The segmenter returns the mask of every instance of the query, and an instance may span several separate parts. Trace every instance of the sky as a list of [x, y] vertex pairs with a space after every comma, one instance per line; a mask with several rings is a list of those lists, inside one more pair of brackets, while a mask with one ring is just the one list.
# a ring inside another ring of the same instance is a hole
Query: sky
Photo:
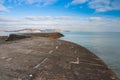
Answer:
[[34, 28], [41, 29], [58, 29], [74, 31], [78, 31], [99, 32], [120, 32], [120, 4], [119, 6], [120, 0], [0, 0], [0, 31], [1, 29], [8, 30], [16, 30], [26, 28], [31, 28], [36, 29]]

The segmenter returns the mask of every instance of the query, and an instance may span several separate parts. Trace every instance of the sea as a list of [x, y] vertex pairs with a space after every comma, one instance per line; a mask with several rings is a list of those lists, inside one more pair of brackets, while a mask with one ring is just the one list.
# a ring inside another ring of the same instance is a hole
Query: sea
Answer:
[[[120, 76], [120, 32], [62, 32], [63, 35], [64, 33], [64, 37], [60, 38], [60, 39], [68, 41], [73, 42], [82, 46], [86, 48], [102, 59], [118, 76], [119, 78]], [[2, 32], [1, 31], [0, 36], [7, 36], [12, 33], [6, 32]]]
[[86, 48], [102, 59], [120, 78], [120, 32], [63, 32], [64, 35], [65, 36], [60, 39], [76, 43]]

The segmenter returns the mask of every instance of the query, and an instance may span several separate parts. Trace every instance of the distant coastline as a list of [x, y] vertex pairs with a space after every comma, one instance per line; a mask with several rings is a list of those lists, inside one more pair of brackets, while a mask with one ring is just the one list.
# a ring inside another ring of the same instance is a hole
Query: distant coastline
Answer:
[[45, 30], [37, 29], [25, 28], [26, 29], [14, 30], [0, 30], [0, 32], [14, 32], [27, 33], [31, 33], [29, 32], [33, 33], [34, 31], [34, 33], [41, 32], [61, 32], [63, 30], [59, 29], [43, 29]]

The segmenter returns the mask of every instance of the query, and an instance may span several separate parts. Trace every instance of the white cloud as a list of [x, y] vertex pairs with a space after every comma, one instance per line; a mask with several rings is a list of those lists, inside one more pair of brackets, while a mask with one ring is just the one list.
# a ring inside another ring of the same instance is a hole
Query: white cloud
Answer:
[[28, 16], [26, 17], [25, 18], [25, 19], [35, 21], [41, 20], [45, 20], [52, 19], [52, 17], [50, 16]]
[[15, 18], [9, 18], [11, 17], [8, 18], [3, 16], [1, 17], [0, 18], [0, 27], [8, 27], [6, 28], [10, 27], [14, 29], [19, 27], [19, 28], [23, 27], [26, 28], [30, 27], [28, 28], [36, 28], [34, 27], [39, 28], [63, 28], [61, 29], [65, 28], [63, 29], [67, 28], [64, 26], [70, 26], [72, 24], [71, 21], [73, 18], [70, 16], [29, 16], [22, 18], [17, 19]]
[[8, 12], [9, 11], [8, 8], [7, 9], [4, 5], [0, 4], [0, 12]]
[[0, 0], [0, 4], [4, 3], [4, 0]]
[[74, 5], [75, 4], [82, 4], [88, 1], [89, 0], [74, 0], [70, 3]]
[[120, 0], [112, 0], [114, 1], [108, 0], [93, 0], [89, 2], [89, 7], [96, 10], [98, 12], [104, 12], [114, 10], [120, 10], [120, 4], [119, 6]]
[[50, 5], [56, 2], [57, 0], [0, 0], [0, 12], [8, 12], [9, 11], [9, 7], [6, 7], [4, 4], [5, 1], [6, 1], [10, 4], [15, 5], [13, 4], [18, 5], [27, 4], [28, 5], [35, 4], [37, 6], [43, 6], [41, 7], [45, 6]]
[[56, 2], [58, 0], [8, 0], [9, 3], [20, 4], [20, 5], [25, 4], [36, 4], [38, 6], [44, 6], [52, 4]]
[[44, 6], [52, 4], [56, 2], [58, 0], [44, 0], [43, 3]]
[[71, 3], [71, 5], [78, 5], [79, 3], [79, 5], [83, 4], [87, 2], [88, 7], [95, 10], [97, 12], [104, 12], [114, 10], [120, 10], [120, 4], [119, 6], [120, 0], [73, 0]]
[[75, 19], [75, 17], [71, 16], [55, 16], [54, 19], [58, 19], [67, 20]]
[[99, 21], [103, 19], [100, 17], [89, 17], [88, 19], [91, 21]]
[[0, 12], [8, 12], [9, 11], [9, 7], [7, 7], [4, 5], [4, 1], [6, 0], [0, 0]]
[[49, 16], [28, 16], [26, 17], [25, 18], [25, 19], [34, 21], [45, 20], [51, 20], [55, 19], [53, 20], [60, 19], [65, 20], [66, 19], [67, 20], [75, 18], [72, 16], [53, 16], [55, 17]]
[[15, 19], [7, 17], [0, 16], [0, 22], [18, 22], [20, 20], [16, 19]]
[[111, 7], [108, 5], [110, 4], [110, 0], [93, 0], [89, 2], [89, 7], [92, 9], [94, 9], [98, 12], [104, 12], [110, 10]]
[[0, 19], [0, 27], [6, 27], [6, 29], [9, 28], [13, 29], [26, 28], [41, 28], [39, 29], [51, 28], [49, 29], [58, 28], [64, 30], [79, 31], [99, 31], [97, 32], [104, 31], [117, 31], [115, 32], [119, 31], [120, 33], [120, 18], [113, 18], [101, 17], [97, 16], [85, 17], [81, 17], [65, 16], [29, 16], [22, 18], [14, 18], [1, 16]]
[[25, 3], [32, 4], [37, 3], [38, 6], [44, 6], [52, 4], [56, 2], [56, 0], [24, 0], [27, 2]]

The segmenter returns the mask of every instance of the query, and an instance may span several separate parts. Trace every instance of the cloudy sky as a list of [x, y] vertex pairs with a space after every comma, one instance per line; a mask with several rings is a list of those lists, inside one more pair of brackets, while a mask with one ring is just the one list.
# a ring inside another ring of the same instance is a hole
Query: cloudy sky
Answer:
[[76, 31], [82, 31], [103, 32], [120, 32], [120, 4], [119, 6], [120, 0], [0, 0], [0, 29], [9, 30], [13, 30], [25, 28], [31, 28], [46, 29], [46, 28], [55, 29], [69, 30]]

